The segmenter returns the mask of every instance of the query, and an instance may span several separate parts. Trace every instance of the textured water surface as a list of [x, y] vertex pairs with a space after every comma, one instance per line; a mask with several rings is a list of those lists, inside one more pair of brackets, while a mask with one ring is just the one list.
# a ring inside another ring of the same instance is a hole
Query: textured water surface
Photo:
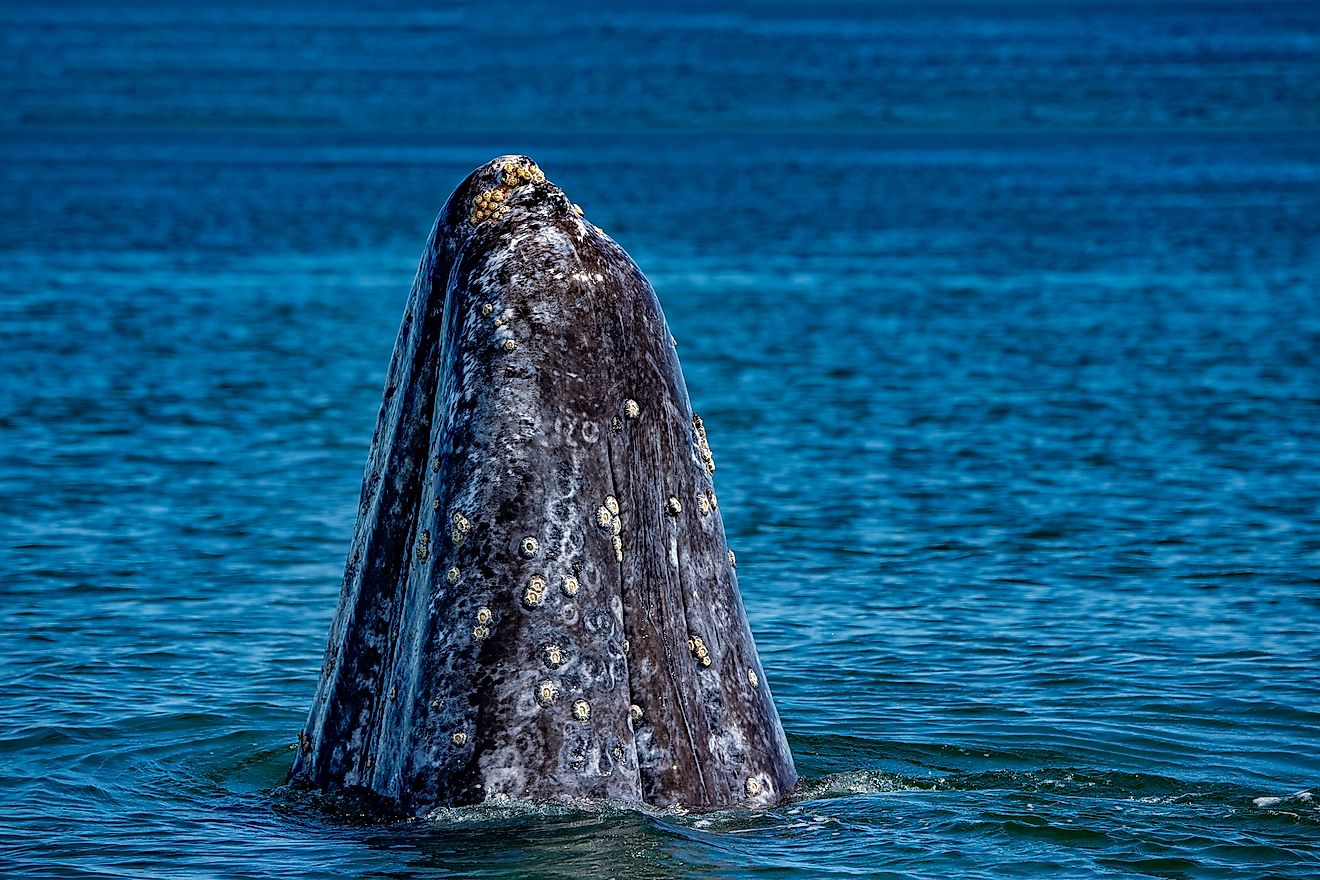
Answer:
[[[1319, 18], [1309, 4], [1090, 6], [1068, 16], [1042, 5], [843, 6], [748, 16], [565, 13], [519, 8], [446, 11], [167, 6], [5, 8], [0, 150], [0, 874], [56, 877], [226, 876], [1316, 877], [1320, 868], [1320, 135], [1315, 131]], [[449, 189], [482, 160], [525, 151], [638, 260], [658, 290], [715, 453], [720, 503], [753, 628], [805, 785], [782, 809], [701, 816], [571, 807], [462, 810], [393, 826], [333, 814], [280, 788], [315, 687], [391, 346], [425, 235]]]

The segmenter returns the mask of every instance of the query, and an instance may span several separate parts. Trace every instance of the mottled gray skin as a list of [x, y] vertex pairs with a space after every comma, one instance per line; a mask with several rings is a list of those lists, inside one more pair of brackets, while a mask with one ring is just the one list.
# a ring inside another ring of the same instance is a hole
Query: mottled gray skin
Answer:
[[396, 344], [362, 490], [357, 527], [316, 695], [291, 773], [293, 784], [363, 798], [411, 816], [438, 806], [490, 801], [600, 799], [697, 809], [780, 802], [797, 783], [792, 759], [748, 626], [711, 481], [714, 467], [699, 420], [695, 422], [672, 339], [653, 289], [627, 254], [596, 227], [526, 157], [506, 156], [477, 169], [456, 189], [438, 218], [411, 293]]

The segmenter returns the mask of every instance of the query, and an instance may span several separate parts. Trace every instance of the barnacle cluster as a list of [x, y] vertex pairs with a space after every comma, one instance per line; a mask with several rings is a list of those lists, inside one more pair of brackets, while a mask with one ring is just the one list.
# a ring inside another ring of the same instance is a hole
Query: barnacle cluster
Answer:
[[527, 183], [540, 184], [546, 182], [546, 175], [534, 164], [524, 164], [516, 162], [507, 162], [499, 169], [500, 175], [497, 185], [478, 193], [473, 202], [469, 223], [475, 227], [489, 219], [494, 219], [505, 215], [510, 211], [507, 201], [512, 191], [517, 187]]
[[547, 585], [545, 579], [539, 576], [533, 576], [530, 580], [522, 595], [522, 601], [525, 606], [529, 608], [534, 608], [540, 605], [543, 600]]
[[688, 646], [694, 657], [703, 667], [710, 667], [711, 661], [709, 651], [702, 638], [694, 635], [688, 639]]
[[693, 423], [698, 453], [708, 473], [714, 474], [715, 465], [703, 422], [699, 415], [693, 413]]
[[456, 511], [451, 516], [451, 537], [452, 543], [456, 546], [461, 545], [466, 539], [471, 530], [471, 524], [465, 515]]
[[475, 613], [476, 624], [472, 630], [474, 639], [479, 642], [488, 639], [491, 632], [490, 625], [493, 621], [493, 613], [487, 606], [480, 606]]
[[473, 226], [477, 226], [486, 219], [502, 216], [508, 212], [509, 208], [504, 202], [507, 195], [506, 191], [497, 187], [481, 191], [474, 200], [469, 222]]
[[612, 536], [612, 542], [617, 561], [622, 562], [623, 557], [622, 550], [620, 509], [617, 499], [611, 495], [606, 497], [604, 504], [596, 510], [596, 523], [602, 530], [609, 530]]

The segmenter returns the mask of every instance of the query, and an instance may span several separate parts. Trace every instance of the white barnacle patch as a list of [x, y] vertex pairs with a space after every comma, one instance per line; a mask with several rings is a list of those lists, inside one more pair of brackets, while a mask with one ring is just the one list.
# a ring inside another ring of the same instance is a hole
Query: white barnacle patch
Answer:
[[465, 731], [457, 731], [452, 734], [451, 741], [456, 748], [462, 748], [467, 744], [468, 737]]
[[556, 644], [549, 644], [544, 647], [541, 653], [542, 658], [545, 664], [551, 669], [555, 669], [561, 666], [565, 660], [565, 656], [561, 647]]
[[473, 639], [479, 642], [484, 641], [490, 636], [490, 630], [488, 626], [479, 624], [473, 627]]
[[630, 651], [630, 642], [627, 638], [621, 641], [621, 650], [624, 656], [627, 657]]
[[636, 704], [631, 704], [629, 710], [629, 717], [633, 724], [639, 723], [644, 718], [644, 713], [641, 707]]
[[517, 349], [518, 345], [517, 341], [511, 337], [506, 339], [505, 339], [502, 345], [503, 350], [507, 353], [512, 353]]
[[471, 530], [471, 524], [467, 517], [459, 512], [455, 511], [451, 516], [451, 541], [456, 546], [461, 545], [467, 538]]
[[636, 400], [630, 399], [626, 399], [623, 405], [623, 415], [629, 420], [636, 420], [640, 415], [640, 407]]
[[754, 777], [748, 777], [745, 782], [744, 789], [747, 797], [752, 798], [756, 797], [761, 792], [761, 786], [759, 780]]
[[620, 507], [618, 501], [612, 494], [606, 497], [604, 504], [612, 515], [618, 516], [620, 512]]
[[759, 679], [757, 674], [753, 669], [749, 667], [746, 672], [748, 681], [751, 687], [755, 689], [759, 684]]
[[731, 548], [728, 552], [728, 560], [730, 567], [736, 569], [736, 557], [733, 550], [732, 552]]
[[570, 598], [575, 597], [579, 590], [579, 583], [575, 577], [571, 576], [564, 577], [561, 587], [564, 595]]
[[609, 529], [613, 520], [613, 515], [606, 506], [601, 506], [597, 509], [596, 516], [596, 520], [598, 527], [605, 529]]
[[586, 722], [590, 717], [590, 705], [586, 700], [580, 699], [574, 702], [572, 706], [572, 712], [574, 719], [580, 722]]
[[491, 303], [484, 303], [481, 308], [481, 314], [485, 317], [489, 317], [493, 313], [494, 309], [494, 305]]
[[539, 553], [539, 542], [535, 537], [529, 536], [523, 539], [519, 546], [519, 552], [522, 557], [526, 559], [534, 558]]
[[475, 617], [478, 624], [487, 625], [491, 623], [493, 619], [493, 614], [490, 608], [481, 605], [476, 612]]
[[429, 560], [431, 537], [429, 531], [422, 531], [418, 536], [416, 541], [415, 552], [416, 559], [419, 564], [424, 564]]
[[711, 508], [710, 504], [705, 494], [699, 493], [697, 496], [697, 508], [699, 513], [702, 517], [709, 515]]
[[448, 583], [455, 584], [460, 580], [461, 572], [457, 566], [453, 566], [448, 569], [446, 576]]
[[668, 516], [675, 517], [679, 515], [682, 510], [682, 505], [678, 498], [674, 496], [670, 496], [667, 500], [666, 505], [666, 513]]
[[538, 685], [536, 694], [537, 700], [542, 706], [547, 707], [552, 706], [557, 700], [559, 696], [559, 688], [555, 683], [549, 680], [545, 680]]

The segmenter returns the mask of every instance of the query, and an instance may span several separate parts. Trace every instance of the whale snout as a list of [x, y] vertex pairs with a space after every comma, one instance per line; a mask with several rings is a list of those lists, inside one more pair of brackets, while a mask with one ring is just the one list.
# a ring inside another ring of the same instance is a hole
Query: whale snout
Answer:
[[473, 171], [456, 190], [448, 205], [447, 218], [452, 229], [480, 231], [498, 226], [507, 221], [518, 219], [514, 209], [520, 208], [543, 217], [569, 213], [573, 207], [562, 191], [548, 180], [544, 172], [534, 160], [527, 156], [511, 154], [495, 158]]

